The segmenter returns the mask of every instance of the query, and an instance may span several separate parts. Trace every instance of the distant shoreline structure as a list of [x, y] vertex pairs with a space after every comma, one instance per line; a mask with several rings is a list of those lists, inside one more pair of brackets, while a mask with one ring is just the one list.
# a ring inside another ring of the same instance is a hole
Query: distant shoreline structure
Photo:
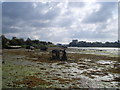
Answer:
[[120, 41], [119, 40], [114, 42], [104, 42], [106, 43], [100, 42], [88, 42], [84, 41], [72, 40], [72, 42], [70, 42], [68, 46], [71, 47], [120, 47]]

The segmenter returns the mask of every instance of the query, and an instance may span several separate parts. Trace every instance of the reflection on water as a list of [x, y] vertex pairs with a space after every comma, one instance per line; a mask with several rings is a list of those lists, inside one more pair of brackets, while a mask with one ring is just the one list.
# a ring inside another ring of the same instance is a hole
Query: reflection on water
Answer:
[[113, 63], [114, 62], [110, 61], [106, 60], [108, 61], [102, 60], [101, 60], [96, 63], [103, 64], [108, 64], [108, 65]]
[[107, 47], [108, 48], [104, 47], [68, 47], [67, 52], [68, 53], [74, 53], [87, 54], [91, 54], [102, 55], [106, 55], [118, 57], [119, 48], [115, 48]]

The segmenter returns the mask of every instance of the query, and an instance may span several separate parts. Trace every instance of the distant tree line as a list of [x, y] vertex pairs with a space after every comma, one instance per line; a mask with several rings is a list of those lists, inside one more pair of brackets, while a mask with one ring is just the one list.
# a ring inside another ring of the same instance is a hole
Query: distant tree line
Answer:
[[84, 41], [72, 40], [72, 42], [70, 42], [68, 46], [71, 47], [120, 47], [120, 41], [119, 40], [114, 42], [104, 42], [106, 43], [98, 42], [88, 42]]
[[39, 49], [39, 48], [50, 47], [54, 47], [58, 46], [61, 47], [59, 46], [74, 47], [120, 47], [120, 41], [119, 40], [114, 42], [104, 42], [106, 43], [98, 42], [88, 42], [84, 41], [72, 40], [72, 42], [71, 42], [67, 45], [63, 45], [61, 44], [55, 45], [51, 42], [42, 41], [36, 40], [32, 40], [29, 38], [28, 37], [25, 41], [23, 38], [12, 37], [12, 39], [9, 39], [4, 36], [6, 35], [1, 35], [0, 38], [1, 39], [0, 42], [2, 42], [2, 48], [8, 48], [10, 46], [21, 46], [23, 48], [30, 48], [28, 47], [32, 46]]
[[4, 36], [6, 35], [1, 35], [0, 38], [2, 42], [2, 48], [8, 48], [10, 46], [21, 46], [23, 48], [30, 48], [28, 47], [32, 46], [36, 48], [40, 48], [44, 47], [48, 46], [46, 47], [51, 46], [49, 47], [56, 46], [51, 42], [42, 41], [36, 40], [32, 40], [29, 38], [26, 39], [28, 40], [24, 40], [23, 38], [12, 37], [12, 39], [9, 39]]

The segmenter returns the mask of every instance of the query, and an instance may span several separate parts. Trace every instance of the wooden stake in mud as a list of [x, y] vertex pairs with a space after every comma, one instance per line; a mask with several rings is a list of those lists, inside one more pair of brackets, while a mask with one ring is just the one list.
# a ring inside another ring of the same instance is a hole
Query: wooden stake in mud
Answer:
[[62, 55], [63, 54], [61, 58], [62, 61], [66, 61], [67, 59], [67, 57], [65, 49], [62, 51]]
[[[52, 58], [51, 58], [52, 60], [61, 60], [64, 61], [67, 60], [67, 55], [66, 55], [66, 52], [65, 49], [64, 50], [52, 50]], [[62, 54], [62, 56], [60, 54]], [[62, 52], [62, 53], [61, 53]], [[61, 56], [61, 57], [60, 56]]]
[[55, 60], [60, 60], [60, 51], [58, 50], [52, 50], [52, 58], [50, 59]]

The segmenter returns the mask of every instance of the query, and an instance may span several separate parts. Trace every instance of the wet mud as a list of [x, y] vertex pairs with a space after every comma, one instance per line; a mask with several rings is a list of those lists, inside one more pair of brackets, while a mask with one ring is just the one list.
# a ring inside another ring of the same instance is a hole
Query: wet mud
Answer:
[[2, 66], [2, 84], [3, 88], [14, 88], [12, 87], [19, 88], [45, 88], [120, 88], [120, 78], [119, 65], [120, 67], [119, 57], [114, 56], [102, 55], [91, 54], [85, 53], [87, 54], [73, 53], [67, 53], [68, 60], [66, 61], [52, 60], [50, 60], [51, 54], [49, 51], [43, 52], [42, 52], [38, 50], [33, 51], [29, 51], [25, 49], [13, 49], [15, 50], [10, 49], [6, 49], [2, 51], [3, 55], [3, 59], [5, 62]]

